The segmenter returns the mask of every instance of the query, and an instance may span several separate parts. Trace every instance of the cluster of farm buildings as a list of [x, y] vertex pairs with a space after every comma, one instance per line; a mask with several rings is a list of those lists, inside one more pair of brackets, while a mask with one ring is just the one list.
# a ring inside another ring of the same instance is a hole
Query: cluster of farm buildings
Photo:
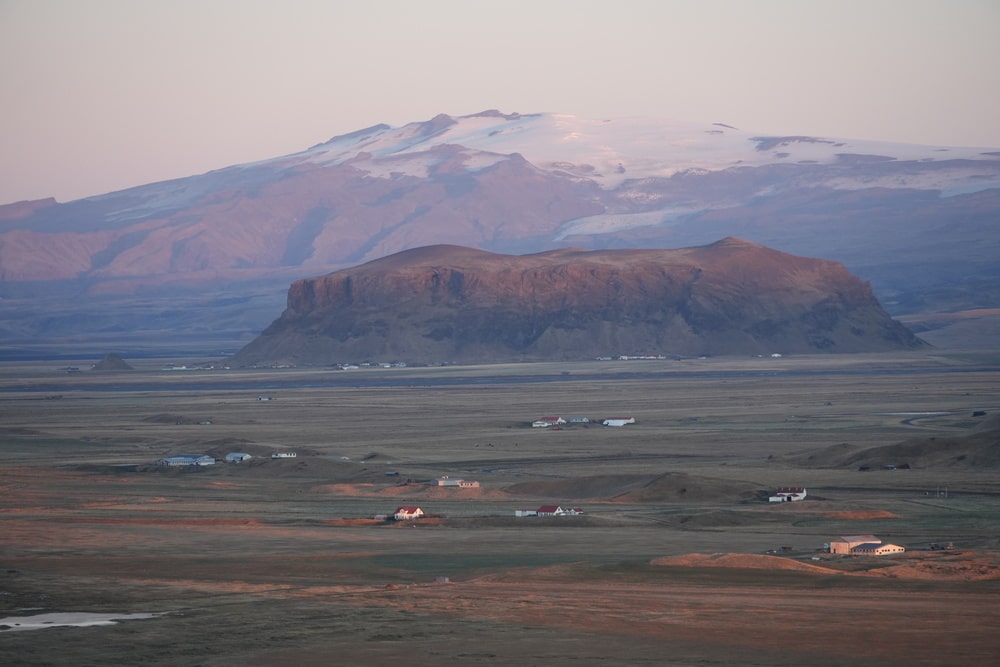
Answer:
[[572, 416], [567, 419], [557, 416], [546, 416], [532, 422], [532, 428], [560, 427], [564, 425], [584, 425], [596, 422], [605, 426], [620, 427], [630, 424], [635, 424], [635, 417], [612, 417], [599, 420], [593, 420], [584, 416]]
[[[847, 555], [880, 556], [903, 553], [906, 549], [901, 546], [884, 542], [874, 535], [840, 536], [828, 543], [827, 548], [830, 554]], [[584, 514], [584, 509], [576, 507], [564, 507], [560, 505], [543, 505], [535, 509], [516, 509], [514, 513], [515, 517], [539, 517], [576, 516]], [[208, 455], [180, 455], [161, 459], [157, 463], [163, 466], [200, 466], [215, 465], [218, 460]], [[769, 496], [769, 503], [803, 501], [807, 495], [805, 487], [779, 487], [773, 495]], [[444, 476], [432, 481], [431, 486], [462, 488], [480, 488], [480, 482]], [[427, 516], [420, 506], [400, 506], [392, 513], [392, 519], [398, 521], [409, 521]], [[225, 456], [224, 461], [228, 463], [237, 463], [247, 461], [253, 457], [248, 453], [232, 452]], [[285, 459], [297, 457], [296, 452], [276, 452], [271, 454], [271, 459]], [[388, 520], [388, 515], [378, 514], [375, 519]]]
[[[535, 509], [515, 509], [515, 517], [531, 517], [576, 516], [584, 514], [584, 510], [580, 508], [564, 508], [559, 505], [543, 505]], [[420, 506], [399, 506], [392, 515], [392, 518], [397, 521], [415, 520], [427, 516]], [[379, 520], [388, 520], [388, 515], [379, 514], [374, 517]]]
[[906, 548], [893, 544], [885, 543], [879, 538], [873, 535], [855, 535], [851, 536], [842, 536], [829, 542], [829, 554], [879, 556], [904, 553]]
[[[187, 454], [168, 457], [158, 460], [156, 465], [171, 467], [208, 466], [218, 463], [217, 459], [207, 454]], [[251, 454], [243, 452], [232, 452], [225, 455], [224, 462], [229, 463], [239, 463], [247, 461], [253, 458]], [[271, 454], [271, 459], [283, 459], [296, 458], [297, 454], [294, 452], [276, 452]]]

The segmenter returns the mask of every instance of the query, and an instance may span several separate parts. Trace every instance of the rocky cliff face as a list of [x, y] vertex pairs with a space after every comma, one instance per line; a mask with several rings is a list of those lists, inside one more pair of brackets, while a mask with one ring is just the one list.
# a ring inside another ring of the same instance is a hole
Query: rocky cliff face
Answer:
[[695, 355], [878, 351], [919, 347], [924, 344], [882, 310], [867, 284], [854, 277], [839, 263], [790, 255], [733, 237], [708, 246], [673, 250], [558, 250], [523, 256], [497, 254], [468, 248], [440, 245], [409, 250], [353, 268], [293, 283], [285, 312], [234, 359], [239, 364], [277, 363], [321, 364], [359, 360], [426, 362], [584, 359], [599, 356], [651, 354]]

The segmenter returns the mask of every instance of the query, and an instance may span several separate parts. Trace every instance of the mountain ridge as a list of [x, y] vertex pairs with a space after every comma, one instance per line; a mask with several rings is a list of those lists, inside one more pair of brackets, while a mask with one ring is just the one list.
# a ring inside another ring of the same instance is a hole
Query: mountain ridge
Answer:
[[[233, 322], [243, 322], [233, 336], [264, 329], [268, 307], [279, 311], [283, 292], [290, 280], [344, 268], [411, 248], [447, 243], [518, 255], [570, 245], [587, 249], [696, 246], [734, 235], [789, 253], [837, 260], [871, 284], [887, 309], [898, 314], [995, 307], [1000, 300], [1000, 236], [994, 223], [1000, 211], [1000, 150], [919, 146], [792, 135], [768, 137], [720, 123], [681, 123], [643, 119], [584, 119], [565, 114], [516, 114], [491, 110], [466, 116], [444, 115], [398, 127], [381, 124], [331, 138], [297, 153], [64, 203], [47, 200], [0, 205], [0, 336], [30, 339], [121, 330], [149, 330], [159, 323], [135, 316], [134, 299], [156, 298], [192, 313], [177, 324], [189, 331], [226, 329]], [[49, 299], [65, 317], [38, 316], [24, 299]], [[224, 305], [234, 297], [250, 299], [252, 320]]]

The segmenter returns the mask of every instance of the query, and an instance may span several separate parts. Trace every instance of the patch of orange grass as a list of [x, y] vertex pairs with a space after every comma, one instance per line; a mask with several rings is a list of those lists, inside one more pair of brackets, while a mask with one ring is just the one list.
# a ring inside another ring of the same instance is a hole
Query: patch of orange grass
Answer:
[[257, 519], [217, 518], [169, 518], [147, 517], [134, 518], [118, 517], [52, 517], [46, 521], [57, 523], [88, 524], [129, 525], [143, 525], [201, 527], [235, 526], [240, 527], [260, 527], [266, 525]]
[[831, 574], [836, 572], [828, 568], [798, 561], [784, 557], [756, 554], [722, 553], [704, 554], [694, 553], [680, 556], [656, 558], [650, 561], [650, 565], [676, 567], [710, 567], [742, 569], [790, 570], [820, 574]]
[[865, 573], [874, 576], [903, 579], [961, 581], [984, 581], [1000, 579], [1000, 567], [990, 559], [982, 556], [964, 554], [960, 557], [937, 560], [931, 559], [903, 562], [897, 565], [872, 570]]
[[349, 518], [337, 518], [333, 519], [326, 519], [322, 521], [323, 524], [333, 526], [366, 526], [379, 525], [385, 522], [381, 520], [360, 518], [347, 519]]

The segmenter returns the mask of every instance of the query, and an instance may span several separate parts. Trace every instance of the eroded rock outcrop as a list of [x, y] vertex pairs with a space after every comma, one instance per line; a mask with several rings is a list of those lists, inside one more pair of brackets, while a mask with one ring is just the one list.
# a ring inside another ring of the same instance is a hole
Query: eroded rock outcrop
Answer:
[[296, 281], [290, 288], [286, 312], [236, 356], [240, 364], [282, 362], [321, 364], [353, 360], [454, 361], [554, 360], [642, 354], [693, 355], [879, 351], [918, 347], [924, 344], [882, 310], [868, 285], [852, 275], [839, 263], [790, 255], [733, 237], [707, 246], [672, 250], [558, 250], [516, 257], [444, 244], [414, 249], [320, 277]]

